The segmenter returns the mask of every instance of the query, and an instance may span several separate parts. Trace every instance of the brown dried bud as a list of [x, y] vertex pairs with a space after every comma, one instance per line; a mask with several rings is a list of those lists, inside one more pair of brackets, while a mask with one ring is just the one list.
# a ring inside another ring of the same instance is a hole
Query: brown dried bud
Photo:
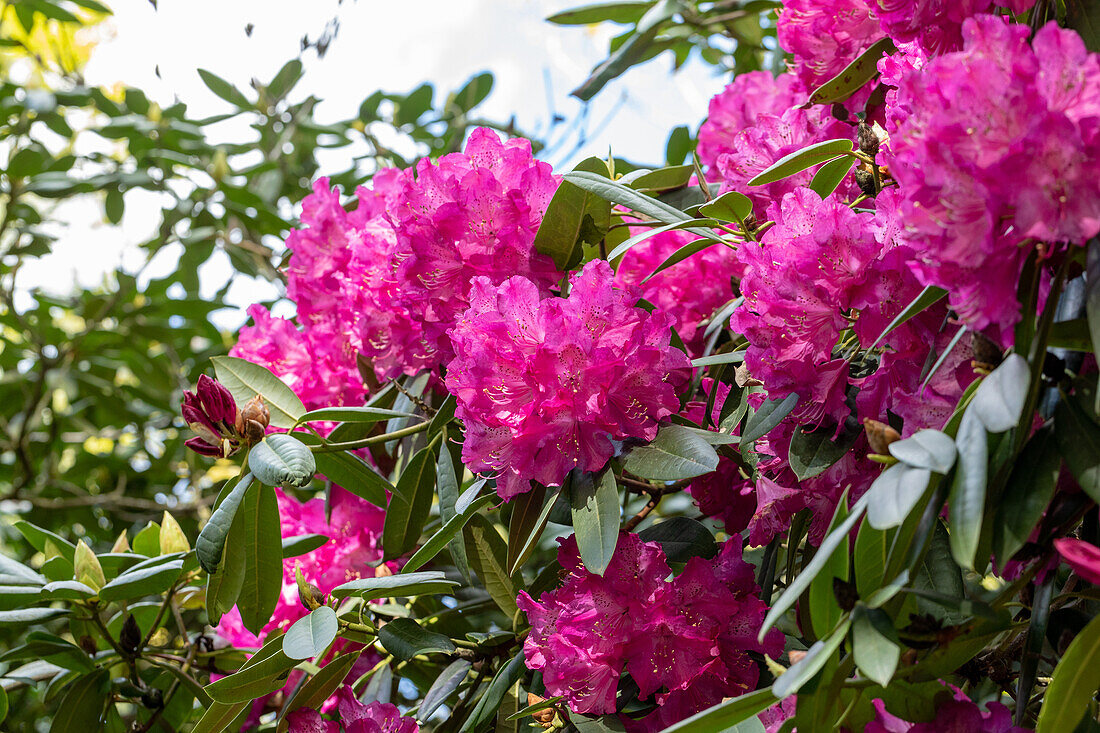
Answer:
[[90, 635], [84, 635], [79, 638], [78, 643], [81, 649], [90, 656], [94, 656], [98, 652], [98, 648], [94, 638]]
[[122, 650], [129, 654], [136, 654], [140, 649], [142, 642], [142, 636], [141, 631], [137, 623], [132, 614], [128, 614], [123, 623], [119, 635], [119, 645]]
[[1003, 360], [1003, 352], [997, 344], [979, 332], [971, 330], [971, 343], [974, 365], [977, 369], [988, 372], [993, 370]]
[[802, 660], [806, 656], [807, 652], [802, 650], [793, 650], [788, 653], [788, 657], [790, 662], [792, 666]]
[[872, 452], [880, 455], [884, 455], [888, 454], [888, 446], [901, 438], [900, 434], [888, 424], [869, 418], [864, 418], [864, 427]]
[[[544, 728], [548, 728], [553, 725], [558, 714], [554, 706], [550, 706], [531, 713], [531, 717]], [[546, 699], [532, 693], [528, 693], [528, 706], [532, 706], [544, 701]]]
[[855, 607], [856, 603], [859, 599], [859, 595], [855, 585], [834, 576], [833, 581], [833, 593], [841, 609], [846, 612], [850, 611]]
[[268, 409], [264, 404], [262, 396], [258, 395], [251, 399], [239, 413], [237, 429], [239, 434], [243, 437], [245, 441], [251, 444], [257, 443], [263, 439], [270, 420], [270, 414]]
[[880, 141], [878, 137], [871, 126], [866, 123], [861, 121], [858, 126], [857, 131], [857, 141], [860, 151], [873, 158], [876, 156], [880, 146]]
[[762, 386], [763, 382], [754, 378], [749, 374], [747, 366], [743, 364], [739, 365], [735, 371], [735, 383], [738, 387], [743, 388], [747, 386]]
[[877, 194], [874, 176], [873, 172], [858, 167], [854, 172], [856, 182], [862, 193], [873, 198]]

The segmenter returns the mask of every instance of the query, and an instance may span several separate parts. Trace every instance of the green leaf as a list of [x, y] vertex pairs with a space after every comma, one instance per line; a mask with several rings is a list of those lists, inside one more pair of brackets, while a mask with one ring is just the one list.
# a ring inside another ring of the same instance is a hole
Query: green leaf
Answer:
[[893, 54], [897, 50], [891, 38], [883, 38], [873, 44], [851, 62], [837, 75], [817, 88], [809, 97], [809, 104], [830, 104], [846, 100], [878, 74], [877, 64], [882, 56]]
[[703, 225], [708, 226], [714, 225], [714, 220], [707, 218], [690, 218], [682, 221], [657, 227], [647, 227], [644, 231], [625, 240], [616, 246], [607, 257], [608, 262], [615, 262], [636, 246], [658, 235], [671, 231], [675, 231]]
[[[834, 580], [848, 581], [849, 574], [849, 538], [845, 535], [840, 542], [838, 548], [809, 585], [808, 600], [811, 621], [816, 638], [824, 638], [837, 624], [844, 613], [837, 601], [834, 589]], [[847, 504], [847, 491], [845, 491], [837, 505], [827, 531], [831, 533], [846, 520], [849, 512]]]
[[269, 486], [290, 487], [302, 488], [311, 482], [316, 471], [316, 465], [313, 454], [307, 446], [290, 435], [277, 433], [266, 436], [263, 440], [252, 447], [248, 455], [248, 465], [251, 472], [259, 481]]
[[641, 281], [640, 285], [644, 285], [657, 275], [675, 265], [702, 251], [718, 244], [717, 240], [712, 238], [691, 241], [679, 247], [665, 259], [650, 273]]
[[746, 220], [753, 212], [753, 205], [751, 200], [745, 195], [735, 191], [730, 191], [699, 207], [700, 214], [714, 219], [729, 222], [736, 222], [743, 227]]
[[[1048, 426], [1037, 432], [1028, 442], [1015, 462], [1002, 495], [997, 503], [994, 527], [993, 552], [1001, 567], [1025, 544], [1044, 513], [1053, 496], [1062, 461], [1053, 430]], [[1096, 448], [1100, 451], [1100, 440]]]
[[[561, 271], [569, 270], [581, 261], [584, 243], [595, 243], [601, 239], [610, 226], [611, 203], [597, 194], [565, 180], [559, 186], [550, 202], [540, 225], [534, 241], [536, 251], [550, 256]], [[606, 162], [598, 158], [590, 157], [580, 162], [573, 170], [587, 172], [607, 180], [610, 174]]]
[[217, 96], [243, 110], [253, 108], [252, 104], [243, 93], [227, 81], [205, 69], [198, 69], [198, 73], [207, 87]]
[[[307, 708], [320, 709], [322, 704], [341, 686], [355, 663], [361, 655], [361, 650], [339, 655], [323, 667], [301, 687], [285, 707], [285, 714], [300, 708]], [[285, 716], [280, 722], [279, 730], [285, 732], [288, 727]]]
[[383, 531], [383, 546], [386, 559], [393, 559], [405, 554], [415, 547], [431, 510], [436, 477], [436, 441], [415, 454], [399, 477], [387, 509]]
[[621, 1], [597, 3], [574, 8], [551, 15], [546, 20], [551, 23], [562, 25], [589, 25], [603, 22], [626, 23], [636, 23], [654, 3], [654, 0], [644, 2]]
[[282, 652], [283, 639], [281, 635], [275, 635], [236, 672], [209, 684], [204, 688], [213, 700], [227, 704], [250, 701], [267, 694], [282, 686], [283, 678], [297, 663]]
[[[241, 525], [242, 542], [240, 548], [234, 547], [234, 551], [244, 552], [244, 577], [237, 603], [245, 628], [256, 635], [269, 622], [276, 607], [281, 593], [283, 576], [282, 571], [281, 530], [277, 500], [273, 489], [254, 482], [247, 491], [237, 512]], [[235, 526], [232, 534], [236, 535]]]
[[[441, 450], [436, 466], [437, 484], [440, 517], [445, 526], [456, 516], [462, 513], [457, 507], [463, 497], [477, 486], [474, 497], [484, 484], [484, 480], [477, 481], [460, 496], [458, 480], [450, 450]], [[449, 551], [459, 572], [468, 583], [471, 581], [468, 563], [463, 539], [457, 535], [448, 544]]]
[[857, 590], [860, 597], [865, 598], [880, 588], [884, 580], [891, 543], [891, 532], [874, 528], [866, 521], [860, 526], [856, 539], [853, 557], [854, 572]]
[[383, 647], [399, 660], [405, 661], [422, 654], [438, 653], [451, 654], [455, 652], [456, 647], [447, 636], [426, 630], [413, 620], [406, 618], [398, 618], [392, 620], [379, 628], [378, 637]]
[[464, 112], [468, 112], [485, 100], [493, 90], [494, 78], [491, 73], [485, 72], [473, 76], [458, 92], [454, 93], [452, 103]]
[[72, 565], [74, 559], [76, 546], [53, 532], [44, 529], [23, 520], [17, 520], [12, 524], [37, 551], [46, 553], [46, 540], [51, 541], [62, 556]]
[[1095, 501], [1100, 501], [1100, 427], [1092, 421], [1075, 399], [1061, 399], [1055, 409], [1054, 424], [1055, 436], [1066, 464], [1084, 491]]
[[477, 730], [496, 716], [496, 712], [509, 689], [522, 678], [526, 671], [524, 654], [521, 652], [500, 668], [483, 696], [459, 730], [461, 732]]
[[773, 399], [765, 400], [755, 412], [749, 416], [743, 433], [741, 437], [741, 445], [747, 445], [764, 436], [779, 424], [796, 406], [799, 398], [797, 394], [793, 393], [781, 399]]
[[911, 437], [891, 443], [888, 448], [889, 452], [900, 461], [914, 468], [924, 469], [941, 474], [946, 474], [954, 464], [956, 456], [955, 442], [952, 438], [939, 430], [925, 429], [914, 433]]
[[753, 718], [779, 701], [772, 693], [771, 687], [731, 698], [664, 729], [664, 733], [724, 733], [734, 726]]
[[[788, 457], [791, 468], [799, 480], [805, 480], [821, 474], [837, 462], [851, 449], [859, 435], [859, 430], [844, 430], [836, 440], [833, 439], [834, 429], [825, 427], [803, 426], [795, 431], [792, 437]], [[805, 428], [810, 428], [810, 432], [804, 432]]]
[[154, 557], [160, 554], [160, 524], [151, 521], [134, 537], [133, 548], [136, 553], [150, 557]]
[[846, 139], [834, 139], [813, 144], [785, 156], [758, 174], [747, 183], [751, 186], [760, 186], [782, 180], [818, 164], [833, 160], [839, 156], [846, 156], [854, 150], [854, 144], [852, 140]]
[[514, 617], [518, 609], [516, 599], [522, 587], [522, 582], [518, 573], [514, 575], [507, 572], [507, 549], [505, 541], [490, 522], [481, 515], [474, 515], [463, 531], [467, 556], [472, 567], [493, 600], [509, 619]]
[[[223, 554], [215, 572], [211, 573], [208, 579], [206, 597], [206, 605], [210, 623], [215, 626], [223, 614], [231, 610], [236, 603], [243, 587], [246, 569], [246, 555], [242, 550]], [[247, 519], [236, 514], [231, 524], [224, 543], [233, 548], [242, 548], [248, 539]]]
[[543, 501], [540, 511], [530, 530], [522, 540], [517, 537], [518, 548], [513, 556], [513, 545], [511, 525], [509, 531], [508, 554], [508, 572], [513, 575], [520, 569], [536, 548], [548, 522], [551, 513], [558, 500], [561, 493], [572, 482], [570, 477], [561, 489], [553, 494], [548, 501]]
[[221, 559], [225, 544], [236, 513], [246, 492], [253, 483], [252, 473], [247, 473], [239, 478], [228, 495], [214, 510], [207, 523], [200, 532], [195, 544], [196, 554], [201, 567], [208, 573], [214, 574]]
[[642, 191], [665, 191], [678, 189], [687, 185], [694, 170], [694, 165], [671, 165], [650, 171], [638, 170], [629, 175], [629, 187]]
[[889, 334], [898, 327], [947, 296], [947, 290], [934, 286], [927, 286], [910, 304], [898, 314], [867, 349], [872, 350]]
[[191, 733], [224, 733], [232, 728], [232, 725], [248, 705], [248, 700], [231, 704], [215, 702], [208, 707], [200, 720]]
[[[1100, 355], [1100, 240], [1094, 238], [1089, 241], [1086, 257], [1085, 311], [1094, 354]], [[1097, 387], [1093, 411], [1100, 414], [1100, 387]], [[1100, 36], [1094, 29], [1093, 43], [1089, 48], [1094, 48], [1100, 40]]]
[[310, 533], [312, 534], [299, 535], [282, 539], [282, 555], [284, 559], [301, 556], [309, 553], [325, 545], [331, 539], [327, 535]]
[[901, 650], [896, 631], [889, 616], [880, 609], [857, 605], [852, 614], [852, 654], [857, 667], [864, 676], [884, 687], [888, 685], [896, 670], [900, 658]]
[[125, 204], [122, 192], [117, 188], [112, 188], [105, 191], [104, 208], [106, 219], [112, 224], [118, 224], [123, 217]]
[[10, 585], [19, 584], [42, 585], [46, 583], [46, 578], [25, 565], [11, 558], [0, 554], [0, 575], [3, 575], [5, 583]]
[[962, 419], [957, 437], [958, 463], [948, 498], [951, 525], [950, 544], [953, 557], [960, 566], [967, 569], [975, 569], [974, 565], [983, 524], [987, 486], [988, 460], [987, 434], [985, 427], [975, 411], [968, 409]]
[[39, 623], [70, 614], [70, 610], [62, 608], [26, 608], [7, 611], [0, 611], [0, 626], [23, 626]]
[[291, 659], [302, 660], [318, 656], [324, 652], [336, 637], [339, 629], [339, 625], [336, 612], [328, 606], [320, 606], [291, 625], [283, 637], [282, 652]]
[[[387, 503], [387, 492], [393, 492], [393, 486], [367, 463], [352, 453], [336, 451], [313, 454], [318, 472], [339, 486], [378, 507], [385, 508]], [[295, 432], [295, 436], [309, 445], [314, 444], [302, 437], [308, 434]]]
[[815, 173], [809, 187], [823, 199], [831, 195], [842, 183], [850, 171], [858, 162], [857, 158], [845, 156], [826, 163]]
[[923, 496], [928, 487], [932, 474], [927, 468], [915, 468], [903, 463], [899, 463], [890, 467], [877, 477], [868, 491], [870, 498], [867, 515], [867, 522], [874, 528], [880, 530], [888, 530], [903, 523]]
[[541, 535], [549, 515], [549, 509], [545, 509], [546, 486], [533, 482], [531, 490], [513, 497], [509, 502], [511, 511], [508, 523], [509, 534], [507, 544], [508, 549], [507, 564], [510, 573], [516, 572], [526, 558], [520, 557], [527, 548], [533, 549], [540, 537], [531, 538], [533, 534]]
[[267, 94], [275, 100], [282, 99], [297, 83], [300, 79], [303, 73], [303, 67], [302, 62], [298, 59], [292, 59], [283, 65], [272, 80], [267, 86], [266, 90]]
[[659, 542], [669, 563], [685, 563], [693, 557], [711, 558], [718, 553], [718, 546], [710, 530], [699, 521], [686, 517], [675, 517], [653, 524], [637, 533], [639, 538], [646, 542]]
[[826, 639], [814, 643], [806, 652], [805, 656], [793, 665], [774, 682], [772, 692], [777, 698], [782, 699], [799, 691], [805, 684], [811, 680], [836, 652], [845, 638], [852, 621], [846, 618], [838, 629], [834, 630]]
[[458, 583], [447, 579], [444, 573], [435, 571], [405, 573], [389, 576], [365, 578], [353, 580], [336, 587], [331, 593], [333, 597], [340, 599], [350, 596], [356, 596], [368, 601], [385, 597], [408, 597], [451, 592]]
[[861, 497], [852, 507], [846, 519], [833, 531], [824, 538], [818, 550], [811, 560], [795, 578], [771, 607], [758, 634], [758, 638], [762, 641], [766, 633], [786, 611], [794, 605], [813, 580], [828, 564], [833, 554], [847, 539], [848, 534], [862, 516], [867, 507], [869, 493]]
[[676, 481], [710, 473], [717, 468], [718, 455], [709, 442], [694, 432], [673, 423], [660, 428], [654, 440], [649, 444], [632, 448], [623, 460], [623, 466], [626, 471], [640, 478], [661, 481]]
[[99, 592], [100, 599], [107, 602], [136, 599], [143, 596], [160, 594], [166, 591], [176, 582], [183, 570], [183, 560], [174, 560], [169, 562], [147, 567], [138, 566], [122, 574], [102, 587]]
[[66, 685], [64, 694], [57, 706], [50, 728], [51, 733], [71, 733], [75, 731], [88, 731], [101, 729], [104, 710], [107, 705], [110, 687], [110, 678], [108, 669], [100, 669], [90, 674], [79, 677]]
[[575, 96], [582, 101], [587, 101], [594, 97], [608, 82], [617, 77], [629, 68], [647, 58], [647, 52], [654, 41], [663, 24], [670, 20], [679, 9], [676, 0], [660, 0], [647, 11], [638, 22], [634, 32], [604, 61], [595, 67], [586, 81], [579, 87], [571, 92], [571, 96]]
[[705, 357], [701, 357], [691, 360], [692, 367], [697, 368], [735, 363], [742, 363], [745, 358], [745, 351], [734, 351], [730, 352], [710, 355]]
[[419, 418], [419, 414], [397, 410], [366, 406], [360, 407], [333, 407], [315, 410], [306, 413], [297, 420], [297, 425], [317, 421], [333, 421], [345, 423], [364, 424], [372, 424], [396, 418]]
[[473, 664], [469, 660], [457, 659], [445, 668], [439, 675], [425, 694], [417, 713], [418, 720], [428, 720], [435, 711], [446, 702], [449, 697], [465, 679]]
[[1073, 730], [1085, 714], [1093, 697], [1100, 685], [1100, 616], [1097, 616], [1074, 638], [1053, 673], [1051, 681], [1046, 690], [1041, 710], [1038, 718], [1037, 733], [1057, 733]]
[[570, 500], [572, 520], [580, 557], [586, 569], [594, 574], [602, 577], [615, 551], [618, 539], [620, 515], [618, 485], [613, 471], [607, 469], [600, 477], [587, 472], [576, 476], [571, 483]]
[[270, 425], [279, 428], [292, 428], [307, 411], [295, 392], [267, 369], [243, 359], [227, 356], [211, 358], [217, 378], [230, 392], [239, 405], [243, 405], [257, 395], [262, 396], [270, 414]]
[[[689, 221], [692, 217], [677, 209], [654, 198], [634, 190], [629, 187], [596, 174], [585, 172], [572, 172], [565, 174], [564, 179], [613, 203], [628, 207], [632, 210], [667, 224]], [[688, 230], [697, 235], [715, 241], [722, 241], [707, 229], [693, 228]]]
[[1014, 427], [1020, 422], [1021, 414], [1029, 392], [1031, 378], [1030, 369], [1025, 358], [1017, 353], [1012, 353], [981, 382], [975, 393], [968, 409], [968, 413], [973, 412], [989, 432], [998, 433], [1006, 431]]

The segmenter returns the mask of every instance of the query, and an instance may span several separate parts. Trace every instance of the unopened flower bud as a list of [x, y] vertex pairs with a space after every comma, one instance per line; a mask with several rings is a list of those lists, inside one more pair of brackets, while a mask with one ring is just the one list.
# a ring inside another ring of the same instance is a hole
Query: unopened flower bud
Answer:
[[888, 446], [901, 438], [900, 434], [888, 424], [869, 418], [865, 418], [863, 422], [865, 432], [867, 436], [872, 452], [880, 455], [884, 455], [888, 454]]
[[123, 530], [115, 542], [111, 549], [111, 553], [122, 553], [129, 552], [131, 548], [129, 544], [126, 531]]
[[302, 574], [300, 566], [296, 565], [295, 570], [295, 576], [300, 602], [307, 610], [312, 611], [325, 604], [327, 599], [325, 594], [315, 585], [306, 581]]
[[[531, 717], [544, 728], [550, 728], [554, 723], [558, 715], [556, 708], [552, 706], [544, 708], [531, 713]], [[529, 707], [543, 702], [546, 699], [532, 693], [528, 693], [528, 705]]]
[[860, 121], [857, 130], [857, 141], [860, 151], [873, 158], [876, 156], [880, 146], [880, 141], [873, 128], [865, 122]]
[[788, 653], [788, 657], [790, 662], [792, 666], [796, 664], [800, 661], [806, 656], [807, 652], [802, 650], [793, 650]]
[[262, 396], [257, 395], [250, 400], [240, 412], [238, 416], [237, 430], [247, 443], [253, 444], [262, 440], [270, 421], [270, 413], [263, 400]]
[[78, 640], [78, 644], [83, 651], [90, 656], [94, 656], [98, 651], [97, 644], [92, 636], [87, 634], [82, 636]]
[[160, 554], [187, 553], [191, 548], [188, 539], [180, 526], [166, 510], [163, 515], [159, 536]]
[[992, 371], [1003, 359], [1003, 352], [997, 344], [979, 332], [971, 330], [971, 344], [973, 355], [974, 367], [985, 372]]
[[856, 182], [862, 193], [868, 196], [874, 197], [877, 194], [874, 175], [871, 171], [861, 168], [857, 168], [854, 172]]
[[121, 649], [129, 654], [135, 654], [139, 651], [142, 641], [142, 633], [137, 623], [132, 614], [127, 614], [120, 631], [119, 636], [119, 645]]
[[74, 556], [74, 576], [76, 580], [92, 588], [97, 591], [106, 584], [105, 574], [101, 565], [95, 554], [81, 539], [77, 544]]
[[390, 567], [383, 563], [379, 565], [375, 568], [375, 578], [388, 577], [394, 574]]

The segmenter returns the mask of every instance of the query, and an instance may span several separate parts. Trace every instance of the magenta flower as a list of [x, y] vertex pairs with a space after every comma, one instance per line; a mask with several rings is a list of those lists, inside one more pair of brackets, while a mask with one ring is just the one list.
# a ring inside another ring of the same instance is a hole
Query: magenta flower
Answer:
[[777, 77], [766, 71], [754, 71], [737, 75], [731, 83], [709, 102], [708, 116], [699, 129], [697, 152], [703, 164], [713, 170], [722, 154], [735, 152], [738, 134], [756, 125], [760, 115], [765, 114], [780, 117], [788, 110], [803, 103], [808, 94], [793, 74], [783, 74]]
[[424, 159], [416, 166], [416, 177], [402, 177], [400, 192], [387, 208], [396, 238], [393, 260], [395, 266], [396, 302], [408, 312], [409, 319], [419, 329], [417, 354], [406, 354], [407, 360], [427, 369], [446, 362], [454, 355], [447, 333], [470, 304], [471, 284], [478, 278], [487, 278], [494, 286], [513, 276], [528, 278], [544, 294], [562, 278], [551, 258], [533, 250], [534, 236], [559, 182], [548, 164], [533, 159], [529, 140], [513, 139], [503, 143], [494, 131], [481, 127], [472, 133], [464, 152], [447, 155], [434, 162]]
[[1062, 538], [1054, 541], [1054, 546], [1067, 564], [1082, 578], [1093, 584], [1100, 584], [1100, 549], [1090, 543], [1074, 538]]
[[560, 485], [571, 469], [600, 470], [616, 450], [612, 442], [633, 438], [653, 440], [660, 422], [680, 409], [676, 391], [686, 378], [690, 364], [685, 354], [670, 345], [671, 316], [634, 307], [638, 294], [613, 288], [613, 274], [607, 262], [596, 260], [572, 277], [569, 298], [543, 297], [537, 285], [524, 277], [512, 277], [498, 286], [485, 276], [474, 279], [469, 306], [450, 333], [456, 355], [447, 368], [446, 385], [458, 400], [457, 415], [467, 427], [462, 459], [474, 471], [496, 475], [498, 493], [506, 499], [529, 490], [532, 479], [546, 485]]
[[240, 443], [237, 426], [239, 412], [234, 399], [227, 388], [214, 379], [204, 374], [200, 375], [195, 392], [185, 391], [181, 411], [184, 419], [196, 436], [184, 442], [187, 447], [199, 454], [215, 457], [227, 457], [237, 449]]
[[876, 712], [876, 718], [868, 723], [865, 729], [867, 733], [1026, 733], [1027, 729], [1012, 725], [1012, 712], [1004, 705], [997, 702], [988, 703], [984, 712], [961, 691], [953, 686], [947, 686], [954, 691], [953, 697], [938, 705], [935, 719], [929, 722], [912, 723], [893, 715], [886, 710], [884, 702], [878, 698], [873, 702]]
[[350, 687], [345, 684], [337, 693], [339, 722], [325, 720], [317, 711], [307, 708], [297, 710], [288, 715], [289, 733], [342, 733], [382, 733], [418, 733], [419, 727], [413, 718], [402, 717], [400, 710], [393, 704], [375, 702], [364, 704], [358, 700]]
[[740, 540], [727, 541], [714, 559], [692, 558], [679, 576], [669, 581], [671, 573], [659, 544], [642, 542], [635, 534], [622, 534], [610, 565], [601, 579], [584, 569], [572, 537], [560, 541], [559, 560], [568, 573], [561, 587], [535, 600], [523, 592], [517, 601], [533, 625], [524, 646], [528, 668], [540, 670], [549, 693], [563, 696], [574, 713], [601, 714], [614, 713], [617, 684], [624, 668], [638, 685], [640, 698], [653, 698], [659, 708], [639, 721], [627, 720], [632, 730], [658, 730], [722, 699], [754, 690], [760, 671], [746, 651], [778, 655], [782, 650], [782, 633], [772, 630], [762, 646], [755, 638], [767, 609], [757, 598], [751, 566], [742, 561]]
[[778, 43], [794, 57], [792, 68], [805, 88], [812, 91], [837, 75], [864, 50], [884, 35], [872, 8], [866, 0], [785, 0], [777, 22]]
[[1009, 0], [1005, 2], [992, 3], [987, 0], [875, 0], [874, 9], [883, 30], [899, 44], [915, 44], [925, 55], [933, 55], [956, 50], [962, 46], [961, 26], [964, 20], [975, 15], [988, 12], [995, 5], [1009, 8], [1014, 13], [1022, 13], [1034, 5], [1034, 0]]

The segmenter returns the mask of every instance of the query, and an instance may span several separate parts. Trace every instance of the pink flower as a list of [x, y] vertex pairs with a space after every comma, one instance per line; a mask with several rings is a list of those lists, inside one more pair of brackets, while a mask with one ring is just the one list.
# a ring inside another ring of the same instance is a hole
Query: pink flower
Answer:
[[561, 277], [550, 257], [534, 252], [533, 239], [558, 182], [549, 165], [532, 159], [529, 140], [515, 139], [502, 143], [496, 133], [484, 127], [473, 131], [464, 152], [444, 156], [436, 162], [424, 159], [416, 167], [416, 177], [404, 176], [399, 194], [387, 209], [396, 237], [394, 256], [397, 300], [408, 312], [411, 322], [423, 331], [421, 347], [414, 360], [422, 367], [431, 367], [449, 360], [453, 354], [447, 333], [468, 306], [472, 281], [482, 276], [495, 285], [514, 275], [530, 279], [545, 294]]
[[760, 115], [767, 114], [778, 117], [788, 110], [804, 102], [808, 94], [793, 74], [783, 74], [776, 77], [765, 71], [754, 71], [737, 75], [723, 91], [711, 99], [707, 118], [699, 129], [697, 151], [702, 164], [712, 169], [716, 166], [719, 156], [736, 150], [735, 144], [738, 136], [741, 132], [756, 125]]
[[184, 419], [196, 436], [186, 441], [185, 445], [198, 454], [219, 457], [226, 457], [235, 451], [240, 441], [236, 426], [238, 415], [238, 409], [234, 399], [228, 390], [219, 382], [203, 373], [199, 378], [195, 392], [185, 391], [181, 411]]
[[929, 722], [911, 723], [889, 713], [880, 698], [873, 701], [877, 717], [866, 725], [865, 733], [1025, 733], [1026, 729], [1012, 725], [1012, 715], [1007, 707], [997, 702], [987, 703], [985, 713], [961, 691], [953, 686], [947, 686], [954, 691], [953, 697], [940, 703], [937, 707], [935, 719]]
[[344, 684], [337, 694], [340, 723], [324, 720], [318, 711], [306, 708], [299, 709], [288, 715], [290, 733], [340, 733], [341, 729], [346, 733], [418, 733], [419, 727], [414, 719], [402, 717], [400, 710], [393, 704], [374, 702], [366, 705], [359, 701], [350, 687]]
[[[883, 30], [899, 44], [915, 43], [924, 53], [931, 55], [956, 50], [962, 45], [961, 26], [964, 20], [977, 14], [987, 12], [995, 5], [987, 0], [876, 0], [874, 8]], [[1034, 0], [1011, 0], [995, 4], [1008, 7], [1015, 13], [1024, 12], [1034, 4]]]
[[658, 730], [728, 697], [754, 690], [760, 671], [746, 651], [776, 655], [782, 651], [782, 634], [772, 630], [762, 646], [755, 637], [767, 609], [758, 599], [751, 567], [741, 560], [740, 541], [727, 541], [714, 559], [692, 558], [681, 574], [669, 582], [670, 569], [658, 544], [642, 542], [636, 535], [623, 533], [603, 579], [590, 573], [581, 565], [574, 538], [563, 539], [558, 558], [568, 574], [561, 588], [546, 593], [537, 601], [522, 592], [518, 601], [533, 626], [524, 646], [528, 667], [541, 670], [548, 692], [564, 696], [571, 710], [584, 714], [614, 713], [619, 676], [625, 668], [638, 685], [640, 698], [654, 698], [658, 709], [639, 721], [626, 720], [631, 730]]
[[469, 306], [450, 333], [456, 357], [447, 366], [446, 385], [458, 400], [456, 415], [466, 423], [463, 460], [473, 471], [495, 473], [498, 493], [506, 499], [529, 490], [532, 479], [546, 485], [559, 485], [573, 468], [589, 471], [601, 469], [616, 450], [612, 442], [633, 438], [652, 440], [661, 421], [680, 409], [675, 389], [686, 379], [689, 362], [685, 354], [670, 345], [671, 316], [634, 307], [638, 294], [613, 288], [613, 274], [607, 262], [596, 260], [572, 277], [569, 298], [544, 298], [537, 285], [524, 277], [512, 277], [497, 286], [485, 276], [474, 279]]
[[1049, 23], [1036, 34], [1033, 48], [1027, 44], [1028, 29], [994, 16], [978, 15], [962, 23], [963, 50], [928, 60], [920, 70], [898, 70], [896, 94], [893, 98], [890, 169], [900, 185], [899, 215], [905, 226], [898, 236], [914, 251], [914, 271], [922, 285], [935, 285], [948, 289], [950, 305], [970, 328], [984, 331], [1003, 345], [1012, 342], [1012, 328], [1020, 317], [1016, 294], [1020, 272], [1036, 241], [1082, 243], [1100, 231], [1100, 135], [1096, 101], [1100, 92], [1100, 57], [1086, 51], [1078, 35]]
[[777, 25], [778, 44], [794, 56], [792, 67], [805, 88], [812, 91], [837, 75], [864, 50], [884, 35], [873, 10], [866, 0], [785, 0]]
[[1100, 584], [1100, 549], [1090, 543], [1075, 538], [1062, 538], [1054, 541], [1054, 546], [1067, 564], [1082, 578], [1093, 584]]

